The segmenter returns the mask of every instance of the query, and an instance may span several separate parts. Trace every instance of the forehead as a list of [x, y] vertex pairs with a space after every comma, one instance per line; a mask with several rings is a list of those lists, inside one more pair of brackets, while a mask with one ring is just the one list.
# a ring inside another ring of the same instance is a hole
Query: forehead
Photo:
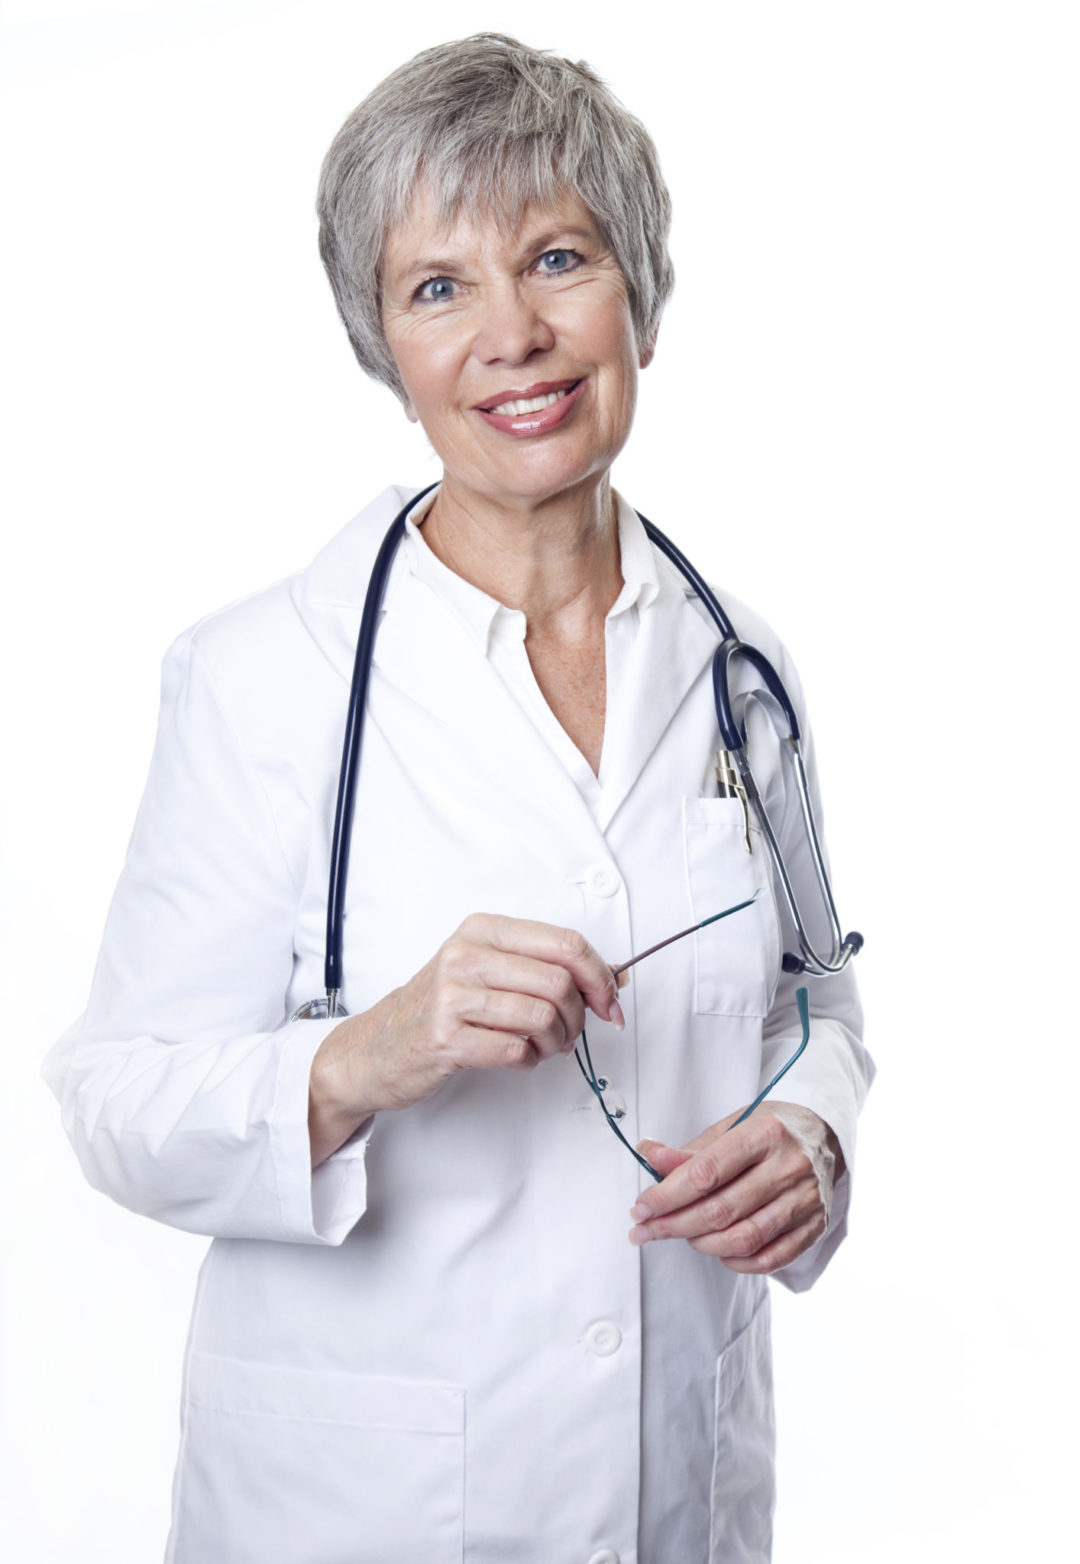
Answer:
[[448, 213], [425, 182], [415, 189], [402, 219], [390, 229], [384, 249], [382, 275], [391, 286], [398, 276], [446, 260], [517, 258], [520, 253], [565, 235], [599, 239], [599, 227], [589, 210], [573, 191], [563, 191], [550, 201], [532, 201], [510, 214], [494, 206]]

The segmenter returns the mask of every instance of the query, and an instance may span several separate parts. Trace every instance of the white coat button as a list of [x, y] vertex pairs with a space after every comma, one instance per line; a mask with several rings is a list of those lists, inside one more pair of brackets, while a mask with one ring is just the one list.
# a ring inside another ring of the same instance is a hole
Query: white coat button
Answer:
[[605, 897], [609, 897], [615, 894], [621, 887], [621, 879], [614, 867], [607, 863], [599, 863], [590, 867], [586, 875], [586, 883], [589, 890], [594, 894]]
[[593, 1554], [588, 1561], [588, 1564], [619, 1564], [619, 1559], [617, 1554], [613, 1551], [608, 1549], [604, 1549]]
[[[622, 1338], [620, 1329], [611, 1321], [599, 1321], [590, 1326], [585, 1335], [585, 1342], [588, 1350], [598, 1357], [606, 1357], [615, 1353], [621, 1345]], [[601, 1557], [614, 1557], [614, 1555], [605, 1554]]]

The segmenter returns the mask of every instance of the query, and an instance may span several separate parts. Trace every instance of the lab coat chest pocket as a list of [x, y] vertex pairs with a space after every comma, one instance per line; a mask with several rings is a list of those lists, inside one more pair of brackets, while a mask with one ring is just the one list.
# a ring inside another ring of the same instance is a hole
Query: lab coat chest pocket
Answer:
[[775, 1426], [773, 1404], [768, 1298], [766, 1294], [747, 1326], [721, 1354], [717, 1364], [715, 1410], [715, 1446], [711, 1501], [710, 1564], [768, 1564], [771, 1554], [774, 1495]]
[[208, 1559], [236, 1564], [386, 1564], [387, 1559], [422, 1559], [427, 1564], [460, 1564], [463, 1557], [464, 1389], [451, 1385], [301, 1369], [192, 1352], [189, 1366], [183, 1436], [168, 1564], [205, 1564]]
[[700, 921], [753, 897], [752, 905], [695, 933], [695, 1010], [708, 1014], [764, 1017], [769, 1011], [778, 978], [781, 952], [778, 919], [766, 849], [757, 828], [750, 829], [751, 852], [746, 852], [742, 808], [738, 799], [685, 798], [683, 812], [686, 870], [694, 921]]

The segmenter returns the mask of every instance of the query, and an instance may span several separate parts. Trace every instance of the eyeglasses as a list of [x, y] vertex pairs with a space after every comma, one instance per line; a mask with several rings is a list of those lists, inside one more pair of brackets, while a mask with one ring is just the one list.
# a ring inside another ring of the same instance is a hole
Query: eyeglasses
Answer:
[[[606, 1078], [597, 1074], [591, 1056], [586, 1034], [583, 1029], [579, 1046], [575, 1050], [574, 1056], [587, 1083], [596, 1096], [609, 1127], [634, 1158], [658, 1183], [664, 1178], [627, 1140], [605, 1100], [604, 1093], [609, 1084]], [[795, 993], [802, 1029], [801, 1042], [793, 1054], [753, 1101], [729, 1127], [729, 1131], [745, 1121], [768, 1095], [801, 1055], [809, 1042], [809, 1008], [807, 987], [800, 987]], [[713, 923], [738, 912], [751, 905], [755, 898], [750, 898], [666, 938], [611, 969], [616, 979], [629, 968], [667, 946]]]

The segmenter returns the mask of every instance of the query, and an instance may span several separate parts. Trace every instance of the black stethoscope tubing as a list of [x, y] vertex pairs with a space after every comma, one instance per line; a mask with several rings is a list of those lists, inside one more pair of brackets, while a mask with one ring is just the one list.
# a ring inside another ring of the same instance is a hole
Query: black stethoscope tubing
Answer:
[[343, 953], [344, 909], [356, 791], [362, 744], [367, 695], [380, 613], [394, 558], [405, 531], [406, 517], [418, 502], [438, 485], [434, 482], [407, 502], [398, 513], [383, 540], [375, 560], [365, 600], [354, 661], [335, 814], [328, 889], [324, 980], [328, 999], [339, 994], [344, 982]]

